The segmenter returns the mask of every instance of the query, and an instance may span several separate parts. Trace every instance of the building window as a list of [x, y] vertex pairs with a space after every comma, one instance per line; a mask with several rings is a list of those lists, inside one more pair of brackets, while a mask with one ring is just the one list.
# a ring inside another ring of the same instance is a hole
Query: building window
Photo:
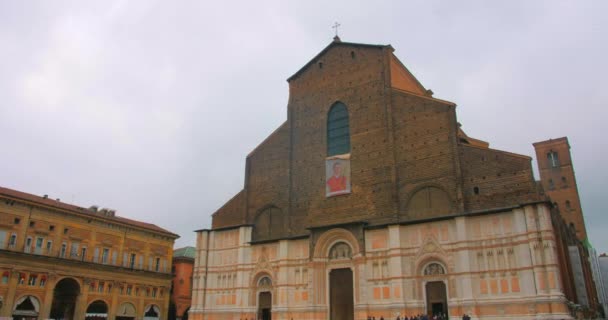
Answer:
[[109, 249], [107, 248], [103, 248], [102, 255], [102, 259], [101, 259], [102, 264], [107, 264], [108, 262], [109, 253]]
[[79, 242], [74, 242], [71, 244], [70, 257], [70, 258], [74, 259], [78, 258], [79, 248], [80, 245]]
[[338, 102], [331, 107], [327, 117], [327, 156], [337, 155], [350, 153], [351, 149], [350, 142], [349, 115], [346, 107], [342, 102]]
[[569, 200], [566, 200], [565, 202], [565, 206], [567, 210], [571, 210], [572, 208], [571, 209], [571, 204]]
[[35, 254], [42, 254], [43, 247], [44, 243], [44, 239], [40, 237], [38, 237], [36, 238], [35, 249]]
[[34, 227], [35, 225], [35, 221], [30, 221], [29, 223], [29, 227]]
[[28, 284], [30, 286], [35, 286], [37, 279], [37, 275], [33, 274], [32, 273], [29, 277]]
[[67, 249], [67, 244], [68, 243], [64, 242], [63, 241], [60, 253], [60, 257], [63, 258], [65, 258]]
[[95, 290], [95, 283], [93, 282], [92, 281], [89, 285], [89, 292], [94, 292]]
[[158, 272], [159, 272], [160, 266], [160, 258], [156, 258], [155, 267], [155, 271]]
[[9, 239], [9, 248], [13, 248], [14, 249], [16, 245], [17, 236], [16, 234], [12, 234], [10, 238]]
[[555, 187], [554, 183], [552, 179], [549, 179], [548, 182], [549, 186], [549, 190], [554, 190], [555, 188]]
[[19, 224], [21, 219], [19, 218], [14, 218], [14, 224]]
[[46, 244], [46, 254], [51, 254], [52, 248], [52, 241], [50, 240], [48, 240]]
[[153, 288], [152, 291], [152, 297], [156, 297], [157, 295], [157, 288]]
[[2, 275], [2, 282], [0, 283], [4, 284], [8, 284], [9, 278], [9, 272], [4, 272]]
[[87, 253], [87, 249], [86, 247], [82, 247], [81, 250], [81, 260], [84, 261], [85, 261]]
[[103, 293], [105, 288], [103, 287], [105, 287], [105, 283], [104, 282], [100, 282], [97, 288], [99, 290], [96, 290], [100, 293]]
[[131, 295], [132, 290], [132, 286], [127, 286], [126, 294], [129, 295]]
[[552, 152], [547, 153], [547, 156], [550, 167], [551, 167], [555, 168], [559, 166], [558, 153], [554, 151], [550, 151]]
[[44, 287], [46, 283], [46, 279], [47, 280], [45, 276], [42, 276], [40, 280], [39, 285], [40, 287]]
[[32, 237], [27, 237], [26, 242], [24, 249], [24, 252], [29, 253], [31, 252], [32, 241]]
[[129, 268], [134, 269], [136, 258], [136, 254], [132, 253], [130, 257]]
[[25, 283], [26, 275], [27, 274], [21, 273], [20, 272], [19, 277], [18, 284], [21, 285], [23, 285]]
[[568, 186], [566, 177], [561, 176], [563, 177], [561, 177], [562, 184], [562, 188], [567, 188]]

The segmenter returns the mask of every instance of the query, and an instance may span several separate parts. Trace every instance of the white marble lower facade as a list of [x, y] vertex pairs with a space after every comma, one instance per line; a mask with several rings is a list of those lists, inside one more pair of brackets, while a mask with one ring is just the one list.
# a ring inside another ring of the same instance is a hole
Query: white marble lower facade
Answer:
[[251, 244], [252, 227], [246, 226], [220, 230], [204, 230], [198, 232], [191, 319], [323, 319], [366, 319], [370, 317], [390, 319], [424, 313], [445, 312], [453, 319], [460, 319], [465, 312], [475, 319], [570, 319], [562, 289], [555, 240], [549, 209], [546, 204], [533, 204], [506, 211], [472, 216], [461, 216], [425, 223], [393, 225], [355, 228], [345, 225], [315, 231], [308, 237]]

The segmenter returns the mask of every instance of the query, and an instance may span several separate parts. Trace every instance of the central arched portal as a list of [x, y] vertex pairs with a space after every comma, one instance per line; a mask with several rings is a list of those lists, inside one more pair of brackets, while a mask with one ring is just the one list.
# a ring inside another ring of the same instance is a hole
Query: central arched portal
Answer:
[[55, 319], [74, 320], [75, 314], [74, 314], [78, 296], [80, 293], [80, 286], [78, 282], [71, 278], [64, 278], [56, 284], [53, 294], [53, 299], [50, 316], [51, 319]]
[[353, 274], [351, 268], [344, 268], [340, 269], [335, 269], [331, 270], [329, 275], [330, 279], [330, 320], [354, 320], [354, 308], [353, 285]]
[[430, 315], [441, 315], [448, 316], [446, 286], [443, 281], [435, 281], [426, 283], [427, 313]]

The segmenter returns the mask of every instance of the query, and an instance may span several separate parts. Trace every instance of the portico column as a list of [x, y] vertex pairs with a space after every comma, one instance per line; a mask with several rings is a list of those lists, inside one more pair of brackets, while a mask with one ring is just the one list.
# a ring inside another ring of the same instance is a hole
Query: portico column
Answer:
[[49, 274], [46, 281], [45, 286], [45, 290], [44, 299], [42, 302], [42, 306], [41, 311], [39, 315], [40, 319], [50, 319], [50, 313], [52, 305], [54, 289], [57, 279], [57, 274]]
[[14, 301], [15, 301], [15, 295], [18, 283], [19, 276], [19, 272], [13, 269], [10, 273], [10, 277], [8, 285], [9, 285], [7, 295], [5, 298], [6, 299], [3, 303], [2, 311], [0, 314], [1, 318], [7, 317], [7, 318], [11, 319]]
[[143, 319], [144, 313], [145, 312], [144, 307], [145, 307], [144, 302], [143, 292], [141, 292], [141, 293], [137, 299], [137, 310], [136, 319]]
[[86, 307], [87, 309], [88, 293], [90, 285], [90, 283], [94, 280], [88, 279], [83, 280], [84, 285], [82, 289], [81, 288], [81, 292], [78, 296], [75, 309], [74, 315], [74, 319], [85, 319]]
[[111, 302], [109, 306], [108, 319], [109, 320], [114, 320], [119, 306], [118, 305], [118, 294], [120, 289], [121, 283], [119, 282], [113, 282], [112, 285], [111, 298]]

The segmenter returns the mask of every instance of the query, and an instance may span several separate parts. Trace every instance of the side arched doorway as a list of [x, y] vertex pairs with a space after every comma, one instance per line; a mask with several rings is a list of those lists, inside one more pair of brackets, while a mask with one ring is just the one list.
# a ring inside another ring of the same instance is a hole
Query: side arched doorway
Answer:
[[25, 296], [17, 300], [12, 315], [12, 320], [34, 320], [38, 319], [38, 316], [40, 308], [40, 304], [37, 298], [33, 296]]
[[125, 302], [119, 306], [116, 316], [115, 320], [135, 320], [136, 318], [136, 310], [132, 303]]
[[71, 278], [64, 278], [57, 283], [54, 289], [53, 295], [53, 299], [50, 316], [51, 319], [74, 320], [74, 315], [77, 299], [80, 292], [80, 286], [78, 282]]
[[85, 316], [85, 320], [104, 320], [108, 318], [108, 306], [104, 301], [100, 300], [95, 300], [97, 301], [92, 302], [87, 308]]
[[158, 306], [154, 305], [149, 305], [149, 306], [145, 308], [144, 316], [143, 319], [146, 320], [159, 320], [160, 318], [160, 310]]
[[272, 320], [272, 281], [269, 276], [265, 275], [260, 278], [257, 283], [258, 293], [257, 301], [258, 305], [257, 312], [257, 320]]

